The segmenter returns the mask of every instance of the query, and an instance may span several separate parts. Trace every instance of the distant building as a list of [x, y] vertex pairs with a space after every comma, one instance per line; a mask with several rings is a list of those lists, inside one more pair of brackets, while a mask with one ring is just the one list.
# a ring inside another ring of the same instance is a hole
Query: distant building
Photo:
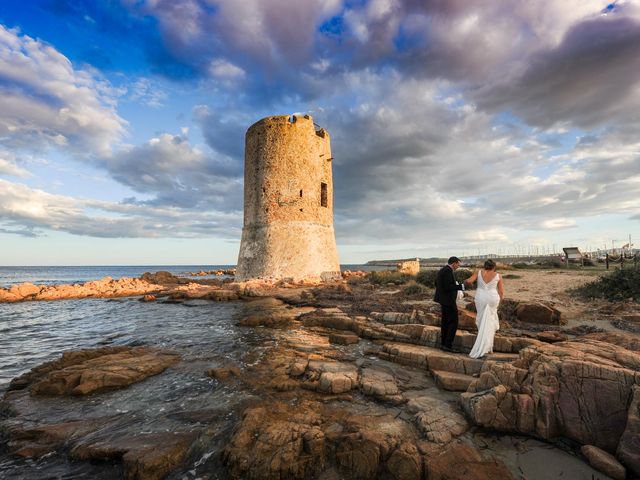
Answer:
[[323, 281], [340, 278], [340, 271], [333, 224], [333, 200], [332, 159], [329, 134], [325, 129], [316, 127], [310, 115], [268, 116], [247, 129], [245, 145], [244, 196], [244, 221], [236, 277], [240, 281], [255, 278], [283, 279], [289, 278], [295, 281]]

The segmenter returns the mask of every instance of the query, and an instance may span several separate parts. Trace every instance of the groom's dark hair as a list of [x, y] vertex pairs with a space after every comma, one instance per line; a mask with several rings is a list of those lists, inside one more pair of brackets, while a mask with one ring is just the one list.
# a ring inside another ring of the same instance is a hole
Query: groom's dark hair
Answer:
[[453, 256], [448, 259], [447, 263], [450, 265], [457, 262], [460, 263], [461, 263], [460, 259], [457, 257]]

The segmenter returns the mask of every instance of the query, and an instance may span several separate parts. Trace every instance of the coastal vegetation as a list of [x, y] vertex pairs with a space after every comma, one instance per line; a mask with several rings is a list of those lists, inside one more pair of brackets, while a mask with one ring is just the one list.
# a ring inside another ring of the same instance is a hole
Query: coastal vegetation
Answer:
[[583, 298], [590, 299], [600, 298], [612, 301], [624, 301], [630, 299], [640, 304], [640, 267], [637, 267], [614, 270], [607, 274], [572, 291]]

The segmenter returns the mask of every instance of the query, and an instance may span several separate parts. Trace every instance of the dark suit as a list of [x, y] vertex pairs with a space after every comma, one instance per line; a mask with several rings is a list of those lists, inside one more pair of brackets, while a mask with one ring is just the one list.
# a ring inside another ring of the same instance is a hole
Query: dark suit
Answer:
[[457, 293], [459, 290], [463, 290], [463, 286], [458, 284], [455, 279], [453, 270], [448, 264], [437, 273], [435, 284], [436, 289], [434, 300], [440, 304], [442, 312], [441, 327], [441, 345], [445, 347], [451, 348], [454, 340], [458, 325], [458, 312], [456, 303]]

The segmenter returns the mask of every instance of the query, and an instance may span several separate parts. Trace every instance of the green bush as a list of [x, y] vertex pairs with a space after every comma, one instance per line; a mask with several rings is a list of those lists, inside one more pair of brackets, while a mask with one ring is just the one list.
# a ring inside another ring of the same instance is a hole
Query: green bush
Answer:
[[384, 271], [375, 271], [368, 273], [367, 278], [370, 283], [378, 285], [392, 284], [401, 285], [415, 278], [411, 275], [391, 270], [386, 270]]
[[[431, 269], [427, 270], [422, 270], [417, 274], [416, 279], [417, 282], [430, 288], [435, 288], [435, 280], [438, 273], [439, 269]], [[472, 271], [466, 268], [459, 268], [454, 272], [455, 280], [461, 283], [465, 280], [472, 276]]]
[[403, 287], [402, 292], [403, 294], [408, 296], [424, 294], [429, 291], [424, 285], [420, 284], [415, 281], [411, 281]]
[[523, 262], [519, 262], [517, 263], [513, 263], [511, 266], [516, 269], [521, 269], [528, 268], [529, 266], [529, 265]]
[[434, 269], [429, 269], [427, 270], [422, 270], [418, 273], [416, 277], [416, 281], [421, 284], [430, 288], [435, 288], [435, 281], [438, 270]]
[[594, 281], [572, 290], [572, 292], [584, 298], [603, 298], [612, 301], [622, 301], [630, 299], [640, 303], [640, 267], [632, 267], [634, 268], [618, 269]]

